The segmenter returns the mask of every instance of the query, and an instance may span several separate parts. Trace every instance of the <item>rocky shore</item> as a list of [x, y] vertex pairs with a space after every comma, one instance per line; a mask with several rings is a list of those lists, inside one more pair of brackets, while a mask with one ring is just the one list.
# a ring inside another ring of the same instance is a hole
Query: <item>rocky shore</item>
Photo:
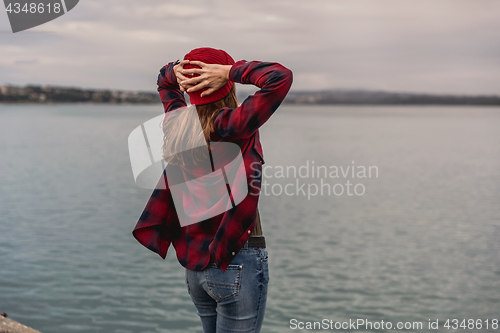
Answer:
[[0, 319], [0, 333], [42, 333], [38, 331], [26, 326], [19, 323], [9, 318], [7, 318], [5, 314], [1, 312]]

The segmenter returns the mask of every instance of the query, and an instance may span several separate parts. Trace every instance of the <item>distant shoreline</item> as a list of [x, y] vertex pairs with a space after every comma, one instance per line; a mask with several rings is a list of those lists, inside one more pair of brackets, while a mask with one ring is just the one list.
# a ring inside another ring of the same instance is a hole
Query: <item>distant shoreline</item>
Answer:
[[130, 104], [146, 104], [161, 103], [158, 93], [142, 92], [133, 92], [113, 90], [84, 89], [69, 87], [39, 86], [30, 85], [22, 87], [6, 85], [0, 86], [0, 103], [21, 104], [19, 103], [36, 104], [65, 103], [85, 103]]
[[294, 92], [289, 94], [285, 102], [291, 104], [330, 105], [465, 105], [488, 106], [500, 106], [500, 96], [492, 95], [446, 95], [413, 93], [405, 93], [362, 90], [334, 90], [330, 91], [308, 92]]
[[[284, 104], [311, 105], [464, 105], [487, 106], [500, 106], [500, 96], [494, 95], [447, 95], [412, 93], [405, 93], [363, 90], [332, 90], [328, 91], [291, 91], [284, 100]], [[40, 104], [69, 103], [142, 104], [157, 104], [161, 103], [158, 92], [137, 92], [113, 90], [84, 89], [69, 87], [39, 86], [31, 85], [22, 87], [7, 85], [2, 85], [0, 89], [0, 103], [9, 104]], [[238, 97], [241, 101], [247, 96], [242, 92], [238, 92]]]

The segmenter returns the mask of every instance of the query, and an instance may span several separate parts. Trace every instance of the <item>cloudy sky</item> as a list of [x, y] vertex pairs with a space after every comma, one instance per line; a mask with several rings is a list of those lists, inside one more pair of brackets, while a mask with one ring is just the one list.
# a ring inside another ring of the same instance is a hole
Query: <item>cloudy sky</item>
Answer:
[[500, 94], [500, 1], [494, 0], [443, 1], [431, 0], [337, 0], [279, 1], [200, 0], [180, 1], [158, 0], [80, 0], [79, 4], [67, 14], [44, 25], [15, 34], [11, 32], [6, 12], [2, 10], [0, 14], [0, 83], [67, 85], [80, 87], [154, 91], [156, 78], [159, 68], [168, 62], [181, 58], [192, 48], [207, 46], [224, 49], [235, 59], [277, 61], [292, 69], [294, 76], [293, 90], [344, 89], [365, 89], [435, 93]]

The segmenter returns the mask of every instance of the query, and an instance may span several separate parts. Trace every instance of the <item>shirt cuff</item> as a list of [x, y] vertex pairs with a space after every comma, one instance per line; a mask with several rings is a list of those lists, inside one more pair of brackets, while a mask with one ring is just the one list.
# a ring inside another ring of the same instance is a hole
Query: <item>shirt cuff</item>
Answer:
[[242, 73], [241, 67], [248, 63], [246, 60], [241, 60], [233, 64], [231, 68], [228, 76], [230, 81], [241, 83], [241, 79]]
[[172, 84], [177, 85], [177, 78], [174, 71], [174, 66], [180, 63], [180, 60], [177, 60], [177, 61], [170, 63], [169, 69], [166, 74], [168, 75], [167, 80]]

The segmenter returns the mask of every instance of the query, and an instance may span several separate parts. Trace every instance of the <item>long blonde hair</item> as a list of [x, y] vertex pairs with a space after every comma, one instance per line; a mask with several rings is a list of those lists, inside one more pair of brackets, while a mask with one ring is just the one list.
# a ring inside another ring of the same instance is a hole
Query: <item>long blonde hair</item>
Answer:
[[[177, 111], [170, 111], [173, 113], [166, 117], [163, 126], [164, 137], [162, 149], [163, 151], [163, 157], [169, 164], [189, 166], [196, 165], [208, 158], [210, 136], [214, 129], [214, 121], [220, 110], [225, 107], [234, 108], [239, 107], [234, 83], [232, 87], [226, 96], [214, 102], [195, 106], [197, 117], [194, 115], [193, 110], [188, 108]], [[208, 151], [206, 148], [208, 144]]]

